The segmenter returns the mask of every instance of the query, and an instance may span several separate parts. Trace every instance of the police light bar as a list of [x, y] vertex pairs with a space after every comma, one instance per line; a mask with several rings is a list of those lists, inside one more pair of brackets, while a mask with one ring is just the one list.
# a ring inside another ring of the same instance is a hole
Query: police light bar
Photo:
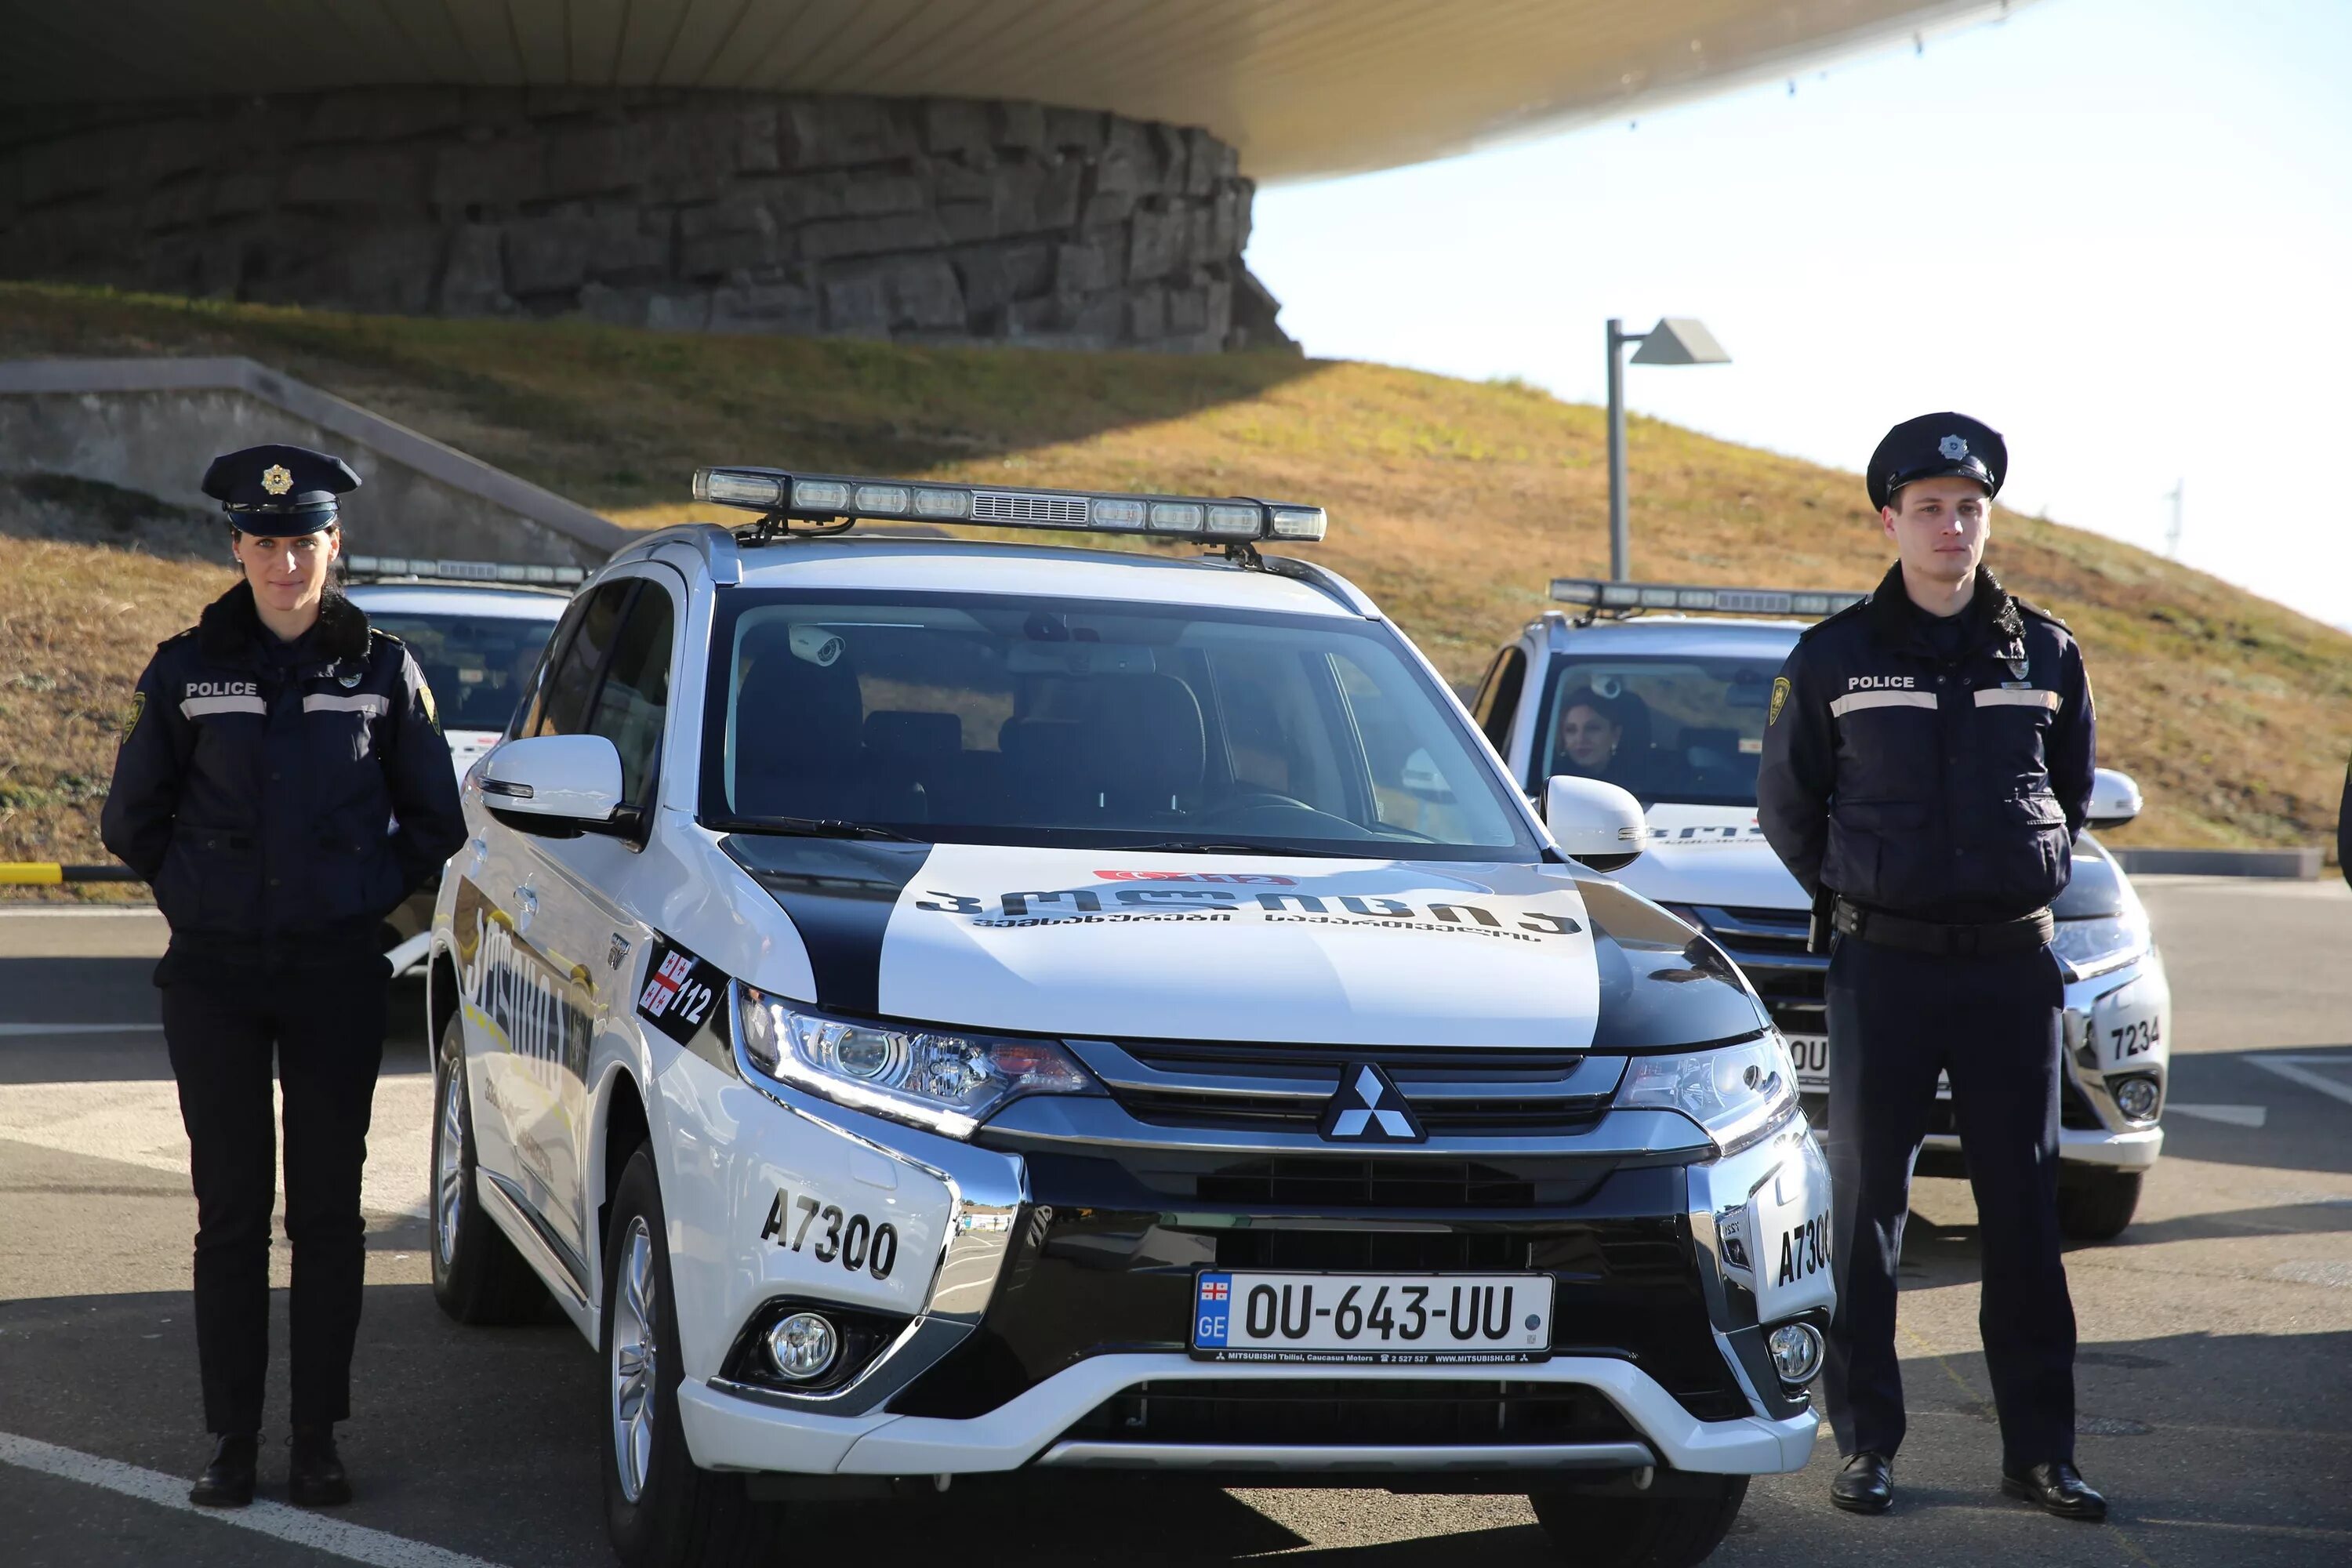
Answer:
[[1590, 607], [1597, 613], [1659, 610], [1752, 616], [1786, 616], [1821, 618], [1861, 601], [1867, 595], [1846, 591], [1754, 589], [1559, 578], [1550, 581], [1549, 595], [1554, 601]]
[[460, 560], [416, 558], [354, 554], [343, 558], [347, 576], [353, 579], [409, 577], [451, 581], [549, 585], [576, 585], [584, 581], [584, 571], [581, 567]]
[[1267, 502], [1247, 498], [1206, 498], [962, 486], [832, 475], [799, 474], [771, 468], [699, 468], [692, 479], [694, 499], [803, 521], [904, 521], [1190, 538], [1213, 542], [1273, 541], [1305, 542], [1323, 540], [1328, 521], [1323, 508]]

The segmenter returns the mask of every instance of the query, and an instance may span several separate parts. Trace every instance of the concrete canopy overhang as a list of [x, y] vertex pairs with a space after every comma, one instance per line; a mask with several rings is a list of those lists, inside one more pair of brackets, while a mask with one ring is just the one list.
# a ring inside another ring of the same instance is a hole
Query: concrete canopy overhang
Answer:
[[1240, 152], [1242, 171], [1261, 181], [1341, 174], [1409, 163], [1701, 95], [1904, 37], [2001, 16], [2011, 0], [450, 0], [432, 5], [378, 0], [121, 0], [97, 6], [0, 0], [0, 101], [21, 105], [331, 90], [341, 86], [643, 87], [1029, 100], [1203, 128]]

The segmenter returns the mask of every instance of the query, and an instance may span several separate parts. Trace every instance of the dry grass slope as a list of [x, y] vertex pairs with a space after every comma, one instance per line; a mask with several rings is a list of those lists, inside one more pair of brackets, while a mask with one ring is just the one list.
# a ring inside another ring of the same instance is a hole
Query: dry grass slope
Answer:
[[[1502, 638], [1542, 608], [1549, 576], [1601, 571], [1606, 560], [1604, 438], [1600, 413], [1517, 384], [1478, 384], [1374, 365], [1253, 354], [1197, 358], [915, 349], [854, 342], [657, 335], [570, 322], [455, 323], [184, 302], [35, 286], [0, 285], [0, 356], [248, 353], [631, 523], [648, 526], [696, 513], [679, 500], [694, 465], [730, 460], [1053, 485], [1274, 496], [1327, 504], [1334, 532], [1315, 555], [1364, 584], [1455, 680], [1474, 679]], [[2329, 841], [2352, 724], [2352, 637], [2208, 576], [2080, 530], [2003, 514], [1990, 557], [2006, 583], [2070, 620], [2086, 646], [2100, 696], [2104, 759], [2139, 776], [2151, 810], [2121, 842], [2263, 846]], [[0, 511], [0, 858], [95, 855], [89, 823], [108, 764], [103, 731], [148, 646], [223, 584], [209, 548], [35, 541], [22, 489]], [[1868, 587], [1885, 558], [1855, 477], [1637, 418], [1631, 430], [1637, 573], [1654, 577]], [[364, 493], [351, 520], [363, 538]]]

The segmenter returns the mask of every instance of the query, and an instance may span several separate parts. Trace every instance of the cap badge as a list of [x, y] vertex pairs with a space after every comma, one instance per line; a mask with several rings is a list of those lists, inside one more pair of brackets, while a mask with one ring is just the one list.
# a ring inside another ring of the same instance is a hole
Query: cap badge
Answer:
[[1969, 446], [1964, 438], [1956, 435], [1948, 435], [1942, 438], [1939, 444], [1939, 453], [1946, 460], [1958, 461], [1969, 456]]
[[262, 486], [268, 493], [273, 496], [284, 496], [291, 490], [293, 480], [290, 472], [281, 465], [274, 465], [265, 470], [261, 478]]

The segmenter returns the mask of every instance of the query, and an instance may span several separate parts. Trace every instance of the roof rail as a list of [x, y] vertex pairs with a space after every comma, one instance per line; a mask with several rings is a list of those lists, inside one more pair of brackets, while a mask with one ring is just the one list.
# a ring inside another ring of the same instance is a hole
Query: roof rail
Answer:
[[733, 586], [742, 580], [737, 537], [726, 528], [709, 522], [691, 522], [674, 525], [641, 535], [614, 553], [613, 561], [648, 557], [665, 544], [677, 543], [688, 545], [699, 553], [715, 584]]

